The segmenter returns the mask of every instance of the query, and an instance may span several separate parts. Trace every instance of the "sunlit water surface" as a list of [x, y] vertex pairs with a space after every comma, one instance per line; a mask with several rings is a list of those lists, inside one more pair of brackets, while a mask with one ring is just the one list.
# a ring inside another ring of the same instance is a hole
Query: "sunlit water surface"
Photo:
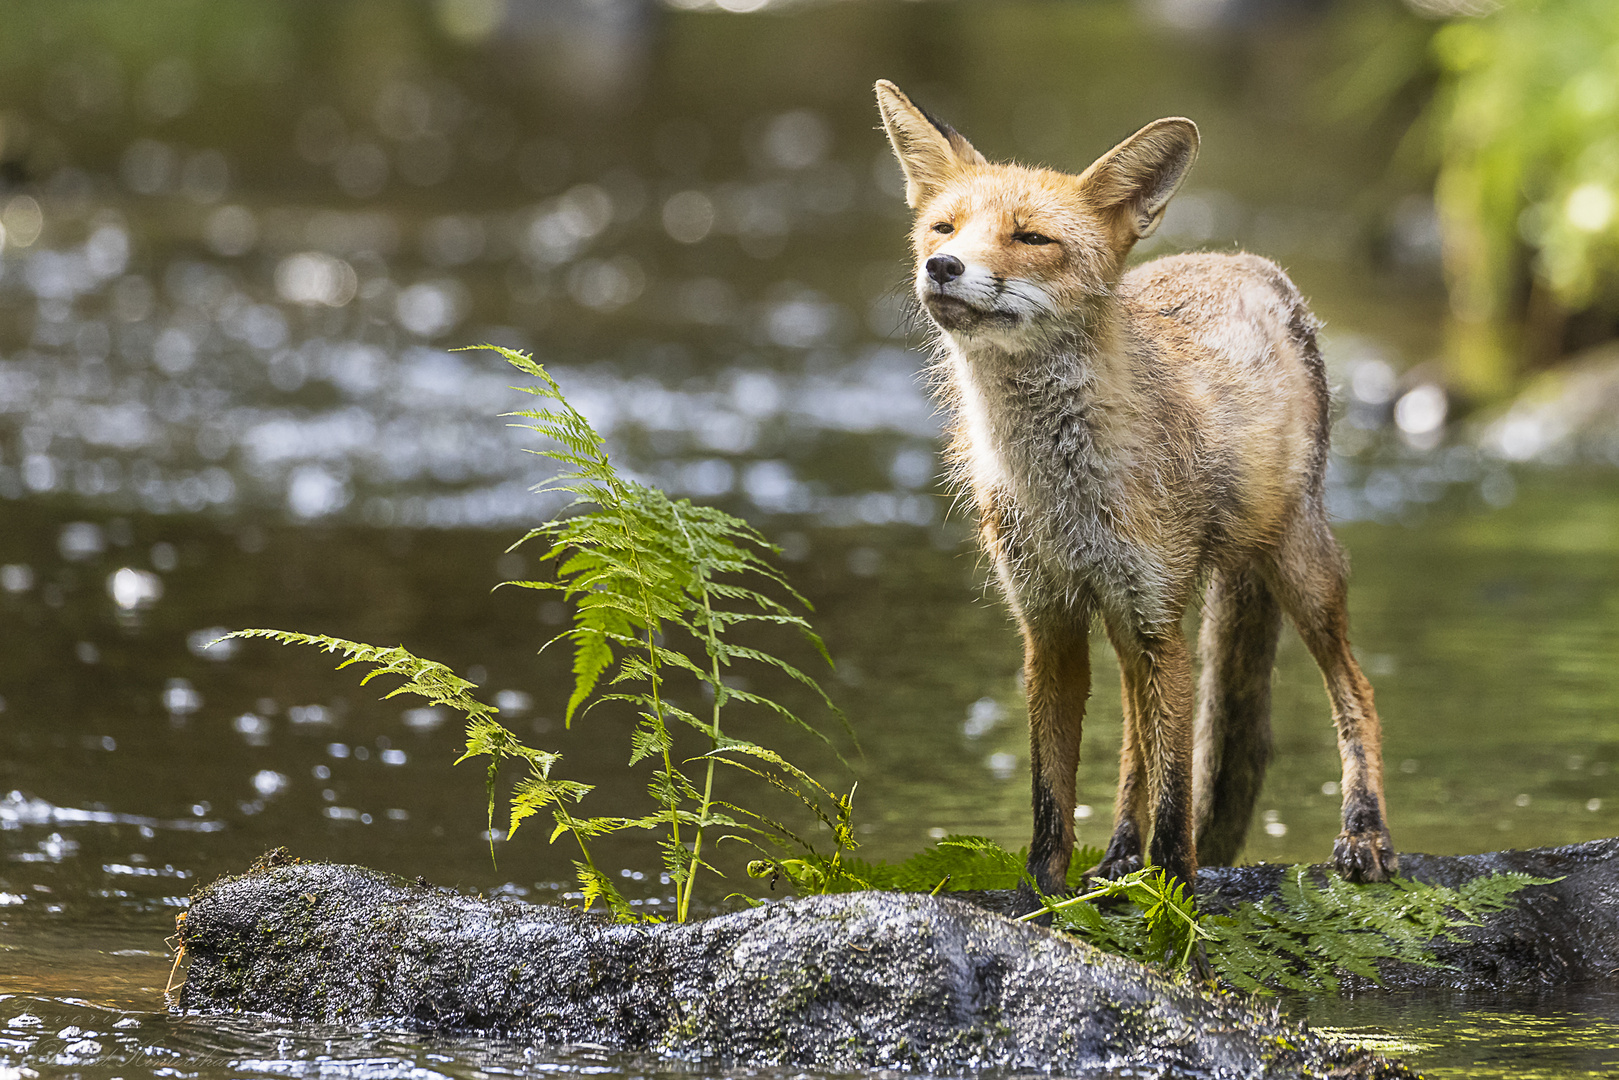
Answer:
[[[378, 641], [401, 640], [466, 670], [505, 700], [518, 731], [565, 752], [570, 774], [598, 783], [601, 805], [640, 798], [641, 778], [622, 774], [623, 721], [598, 718], [569, 734], [555, 721], [566, 677], [559, 658], [532, 657], [550, 615], [525, 593], [489, 592], [508, 534], [215, 523], [182, 517], [105, 521], [123, 539], [92, 558], [38, 553], [34, 589], [0, 597], [7, 623], [24, 631], [8, 662], [0, 810], [0, 991], [15, 1014], [42, 1018], [42, 1027], [5, 1035], [6, 1060], [110, 1074], [169, 1053], [185, 1075], [252, 1069], [278, 1046], [293, 1070], [336, 1070], [313, 1062], [325, 1053], [368, 1076], [421, 1067], [451, 1074], [539, 1067], [531, 1052], [481, 1042], [419, 1043], [406, 1036], [327, 1036], [161, 1015], [171, 956], [162, 942], [191, 889], [283, 842], [305, 857], [356, 861], [493, 895], [548, 901], [567, 891], [565, 857], [532, 831], [499, 846], [499, 869], [487, 861], [479, 775], [449, 768], [459, 735], [448, 719], [376, 699], [318, 656], [252, 644], [218, 660], [200, 646], [215, 625], [300, 625]], [[1339, 530], [1356, 559], [1355, 634], [1385, 716], [1390, 810], [1401, 849], [1452, 852], [1567, 842], [1619, 833], [1619, 731], [1606, 721], [1619, 697], [1614, 657], [1619, 484], [1610, 475], [1523, 474], [1511, 507], [1440, 504], [1420, 526], [1353, 524]], [[1026, 753], [1017, 704], [1015, 638], [996, 604], [979, 596], [977, 558], [924, 529], [794, 529], [802, 559], [788, 565], [811, 599], [840, 667], [828, 683], [860, 728], [858, 819], [864, 854], [898, 858], [946, 832], [983, 833], [1017, 847], [1027, 831]], [[1399, 1041], [1402, 1055], [1465, 1075], [1474, 1059], [1550, 1077], [1601, 1073], [1608, 997], [1574, 992], [1555, 999], [1378, 995], [1298, 1006], [1328, 1025]], [[1246, 857], [1281, 862], [1324, 858], [1337, 827], [1336, 764], [1324, 694], [1296, 642], [1283, 649], [1275, 697], [1278, 751]], [[1119, 730], [1110, 659], [1101, 651], [1080, 789], [1092, 816], [1079, 822], [1081, 842], [1104, 841]], [[146, 564], [160, 543], [178, 552], [160, 599], [137, 614], [120, 613], [105, 584], [126, 564]], [[607, 847], [627, 893], [655, 910], [666, 902], [649, 849]], [[646, 1062], [596, 1059], [542, 1054], [545, 1067], [645, 1071]], [[42, 538], [75, 523], [28, 503], [15, 509]], [[854, 779], [812, 743], [782, 739], [827, 776]], [[50, 669], [69, 677], [30, 680], [20, 673]]]
[[[890, 76], [960, 124], [987, 151], [1077, 167], [1148, 118], [1186, 112], [1204, 127], [1204, 155], [1148, 253], [1245, 245], [1283, 260], [1327, 321], [1323, 344], [1342, 408], [1328, 493], [1354, 561], [1353, 634], [1385, 720], [1390, 811], [1399, 848], [1450, 853], [1619, 834], [1619, 479], [1609, 470], [1509, 468], [1452, 431], [1421, 375], [1440, 322], [1431, 206], [1383, 170], [1398, 129], [1320, 124], [1313, 72], [1336, 69], [1371, 11], [1185, 32], [1158, 22], [1153, 5], [834, 5], [744, 17], [636, 2], [510, 4], [504, 23], [456, 22], [463, 6], [241, 3], [185, 8], [186, 38], [111, 5], [21, 7], [3, 39], [0, 163], [0, 1058], [0, 1080], [26, 1076], [464, 1076], [547, 1072], [717, 1076], [725, 1069], [604, 1053], [172, 1016], [163, 1010], [173, 957], [164, 943], [191, 890], [276, 845], [520, 900], [555, 903], [570, 891], [567, 858], [532, 827], [489, 859], [477, 766], [450, 769], [461, 739], [450, 716], [363, 690], [323, 658], [264, 645], [206, 647], [225, 627], [274, 626], [412, 646], [478, 681], [521, 735], [556, 750], [606, 813], [644, 798], [645, 777], [625, 773], [626, 722], [605, 712], [564, 732], [565, 658], [533, 653], [567, 616], [532, 593], [490, 588], [542, 570], [512, 539], [553, 507], [526, 492], [544, 468], [493, 415], [522, 405], [498, 359], [445, 349], [485, 339], [534, 349], [639, 476], [749, 515], [777, 543], [839, 665], [833, 674], [790, 638], [767, 642], [825, 678], [861, 735], [851, 773], [813, 739], [744, 723], [856, 796], [861, 854], [896, 859], [952, 831], [1024, 843], [1028, 801], [1016, 639], [936, 478], [939, 426], [903, 314], [906, 211], [867, 96], [873, 78]], [[1612, 1070], [1612, 1002], [1604, 992], [1551, 997], [1374, 995], [1291, 1007], [1447, 1075], [1578, 1077]], [[1246, 858], [1318, 861], [1337, 830], [1336, 755], [1320, 678], [1293, 637], [1283, 644], [1274, 698], [1278, 749]], [[1117, 675], [1100, 649], [1081, 780], [1080, 841], [1105, 840], [1119, 740]], [[669, 901], [650, 848], [604, 842], [600, 856], [638, 906], [656, 913]], [[813, 701], [761, 678], [752, 684], [824, 723]], [[699, 898], [716, 911], [738, 876]], [[1031, 67], [1030, 41], [1064, 59]]]

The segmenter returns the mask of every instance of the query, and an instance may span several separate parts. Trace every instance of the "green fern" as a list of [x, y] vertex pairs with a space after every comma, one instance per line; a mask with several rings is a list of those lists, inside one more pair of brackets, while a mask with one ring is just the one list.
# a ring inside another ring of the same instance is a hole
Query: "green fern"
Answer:
[[[829, 858], [810, 851], [797, 858], [758, 859], [748, 867], [754, 877], [789, 881], [805, 894], [840, 893], [870, 889], [904, 892], [943, 892], [1014, 889], [1026, 878], [1027, 850], [1011, 852], [988, 838], [968, 835], [952, 835], [896, 864], [843, 857], [841, 851]], [[1076, 890], [1084, 884], [1084, 870], [1100, 860], [1102, 849], [1083, 847], [1075, 848], [1068, 879], [1069, 888]]]
[[630, 905], [592, 863], [587, 842], [591, 834], [569, 815], [566, 803], [580, 801], [593, 787], [575, 781], [552, 780], [550, 771], [561, 755], [525, 746], [513, 733], [493, 718], [498, 709], [471, 696], [477, 685], [458, 676], [446, 665], [415, 656], [402, 646], [385, 648], [324, 635], [251, 628], [231, 633], [226, 638], [263, 638], [290, 645], [308, 645], [344, 655], [338, 671], [355, 663], [371, 665], [360, 685], [386, 674], [405, 680], [384, 695], [384, 700], [408, 693], [460, 712], [466, 721], [466, 747], [455, 763], [483, 755], [491, 758], [485, 774], [490, 852], [494, 859], [493, 834], [499, 764], [510, 759], [527, 764], [531, 774], [518, 784], [522, 804], [514, 796], [511, 829], [515, 831], [518, 821], [546, 805], [556, 805], [560, 831], [569, 831], [575, 836], [584, 859], [579, 874], [588, 901], [599, 896], [616, 912], [630, 912]]
[[[1226, 915], [1200, 915], [1183, 885], [1151, 866], [1073, 897], [1048, 901], [1043, 909], [1024, 918], [1052, 913], [1054, 925], [1103, 949], [1146, 962], [1184, 968], [1200, 946], [1214, 974], [1240, 990], [1268, 993], [1276, 989], [1336, 992], [1346, 972], [1380, 985], [1382, 961], [1442, 967], [1431, 948], [1436, 941], [1462, 941], [1461, 929], [1477, 925], [1481, 915], [1511, 907], [1519, 890], [1551, 881], [1516, 873], [1475, 878], [1456, 890], [1401, 877], [1384, 883], [1352, 884], [1335, 875], [1302, 865], [1290, 868], [1278, 894], [1257, 903], [1243, 903]], [[1128, 900], [1128, 905], [1094, 905], [1099, 900]]]
[[[726, 705], [750, 705], [822, 739], [822, 734], [773, 699], [741, 689], [726, 677], [742, 664], [770, 668], [809, 688], [848, 729], [847, 722], [811, 676], [776, 655], [732, 641], [732, 632], [768, 625], [797, 629], [830, 665], [830, 656], [806, 619], [753, 584], [777, 590], [804, 611], [810, 605], [763, 556], [775, 549], [746, 522], [713, 508], [694, 505], [623, 477], [608, 460], [604, 441], [541, 365], [522, 353], [494, 349], [535, 382], [520, 389], [541, 399], [541, 407], [510, 414], [555, 445], [536, 452], [562, 465], [561, 472], [536, 490], [572, 494], [571, 513], [541, 524], [512, 546], [538, 541], [545, 545], [541, 560], [555, 564], [555, 579], [506, 583], [518, 587], [559, 592], [574, 607], [574, 624], [550, 642], [572, 641], [575, 684], [564, 715], [569, 727], [582, 710], [611, 701], [629, 706], [638, 719], [631, 741], [630, 765], [650, 758], [656, 761], [649, 790], [661, 811], [639, 819], [590, 819], [606, 832], [626, 828], [661, 829], [664, 867], [677, 889], [677, 919], [685, 921], [699, 870], [718, 871], [704, 858], [712, 844], [730, 838], [758, 847], [760, 838], [797, 839], [784, 825], [716, 798], [716, 769], [721, 763], [762, 777], [834, 825], [837, 849], [856, 846], [844, 801], [772, 750], [725, 734], [720, 721]], [[666, 691], [671, 677], [695, 681], [712, 701], [706, 717], [671, 703]], [[685, 761], [675, 760], [677, 727], [693, 729], [707, 744], [703, 753]], [[522, 789], [514, 798], [514, 814], [533, 812]]]
[[[1084, 870], [1101, 860], [1100, 848], [1076, 848], [1067, 881], [1071, 896], [1047, 898], [1043, 908], [1022, 918], [1053, 917], [1053, 925], [1105, 951], [1173, 969], [1186, 967], [1201, 949], [1212, 972], [1232, 987], [1266, 994], [1277, 989], [1335, 992], [1346, 972], [1380, 984], [1382, 961], [1440, 966], [1432, 947], [1438, 941], [1462, 941], [1461, 930], [1478, 924], [1481, 916], [1510, 908], [1521, 889], [1551, 881], [1516, 873], [1479, 877], [1454, 889], [1401, 878], [1386, 883], [1352, 884], [1308, 866], [1290, 867], [1277, 894], [1258, 903], [1244, 903], [1225, 915], [1201, 914], [1184, 886], [1150, 866], [1109, 882], [1085, 881]], [[788, 880], [801, 894], [832, 893], [871, 889], [911, 892], [1012, 889], [1025, 879], [1026, 852], [1011, 852], [985, 837], [951, 836], [897, 864], [816, 855], [755, 861], [748, 869], [756, 877]]]
[[[609, 460], [604, 441], [543, 368], [523, 353], [487, 345], [536, 382], [520, 389], [541, 399], [541, 407], [509, 414], [553, 444], [535, 452], [562, 465], [560, 472], [535, 490], [573, 495], [563, 515], [534, 528], [513, 546], [540, 540], [556, 577], [503, 584], [559, 592], [574, 608], [573, 626], [545, 644], [572, 641], [574, 684], [565, 708], [566, 726], [601, 703], [626, 704], [637, 720], [630, 739], [629, 765], [653, 761], [647, 791], [658, 809], [638, 817], [579, 816], [574, 809], [593, 788], [550, 775], [561, 755], [529, 747], [495, 719], [497, 710], [470, 695], [475, 687], [443, 665], [418, 658], [400, 646], [389, 649], [328, 637], [269, 630], [240, 631], [232, 637], [260, 637], [344, 653], [343, 664], [372, 664], [362, 683], [385, 673], [405, 680], [385, 696], [411, 693], [458, 711], [466, 718], [466, 749], [457, 762], [485, 756], [491, 855], [498, 774], [503, 763], [516, 760], [527, 770], [511, 793], [508, 837], [528, 818], [548, 810], [554, 823], [550, 841], [572, 834], [582, 854], [575, 866], [586, 908], [600, 900], [621, 920], [637, 917], [633, 908], [591, 859], [590, 840], [629, 829], [655, 833], [666, 872], [676, 888], [676, 918], [688, 918], [696, 877], [711, 864], [713, 846], [728, 838], [768, 851], [760, 842], [814, 849], [779, 821], [717, 797], [716, 774], [719, 764], [756, 775], [804, 804], [834, 831], [833, 866], [844, 849], [855, 847], [851, 796], [839, 796], [773, 750], [727, 735], [720, 722], [727, 705], [748, 705], [825, 739], [780, 702], [733, 686], [728, 676], [745, 664], [772, 669], [811, 689], [848, 730], [848, 723], [811, 676], [770, 653], [732, 640], [733, 632], [769, 625], [796, 629], [830, 665], [825, 646], [801, 614], [809, 605], [764, 557], [775, 549], [745, 521], [624, 478]], [[677, 706], [667, 695], [672, 678], [703, 689], [712, 704], [704, 717]], [[687, 759], [677, 756], [677, 729], [698, 732], [703, 750]], [[764, 593], [766, 587], [786, 596], [788, 604]]]
[[[1042, 910], [1021, 917], [1026, 920], [1050, 913], [1055, 924], [1101, 948], [1146, 962], [1185, 968], [1197, 949], [1213, 937], [1183, 882], [1165, 875], [1160, 868], [1148, 866], [1114, 880], [1095, 882], [1082, 894], [1060, 900], [1048, 900]], [[1095, 901], [1126, 901], [1129, 906], [1103, 910]]]
[[1521, 889], [1556, 881], [1514, 873], [1478, 877], [1455, 889], [1399, 877], [1383, 883], [1354, 884], [1306, 866], [1291, 867], [1279, 893], [1258, 903], [1243, 904], [1227, 915], [1202, 918], [1210, 937], [1209, 960], [1224, 980], [1243, 990], [1283, 989], [1336, 992], [1346, 972], [1381, 985], [1380, 964], [1385, 961], [1442, 967], [1431, 948], [1436, 941], [1463, 942], [1462, 929], [1478, 925], [1482, 915], [1510, 908]]

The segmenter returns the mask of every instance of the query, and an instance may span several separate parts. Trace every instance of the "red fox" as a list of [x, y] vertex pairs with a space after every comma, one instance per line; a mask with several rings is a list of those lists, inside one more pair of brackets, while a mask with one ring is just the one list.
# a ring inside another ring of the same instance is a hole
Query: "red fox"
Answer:
[[[1124, 736], [1113, 835], [1092, 876], [1117, 877], [1150, 861], [1191, 886], [1198, 864], [1228, 863], [1241, 849], [1271, 751], [1270, 683], [1282, 617], [1290, 618], [1325, 676], [1342, 759], [1343, 829], [1333, 848], [1334, 867], [1353, 881], [1382, 881], [1398, 869], [1384, 811], [1379, 716], [1347, 638], [1346, 561], [1330, 531], [1323, 501], [1330, 400], [1313, 316], [1295, 286], [1276, 264], [1249, 254], [1185, 254], [1123, 270], [1134, 243], [1153, 232], [1196, 157], [1200, 135], [1191, 120], [1167, 117], [1147, 125], [1077, 175], [988, 161], [955, 130], [921, 111], [892, 83], [876, 83], [878, 105], [914, 210], [915, 293], [937, 330], [937, 374], [953, 420], [951, 471], [977, 507], [981, 542], [1022, 633], [1031, 742], [1034, 827], [1027, 868], [1041, 893], [1063, 891], [1073, 849], [1076, 774], [1090, 674], [1088, 639], [1093, 620], [1103, 627], [1122, 667]], [[1199, 705], [1181, 620], [1202, 589]]]

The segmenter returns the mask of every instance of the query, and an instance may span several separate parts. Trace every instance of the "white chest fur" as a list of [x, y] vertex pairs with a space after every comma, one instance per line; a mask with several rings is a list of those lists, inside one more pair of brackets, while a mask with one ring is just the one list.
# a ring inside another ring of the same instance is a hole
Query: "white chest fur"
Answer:
[[958, 446], [964, 479], [983, 513], [995, 510], [999, 527], [1008, 532], [997, 553], [1000, 579], [1019, 609], [1100, 605], [1150, 619], [1162, 615], [1161, 578], [1149, 551], [1133, 537], [1122, 512], [1126, 474], [1142, 455], [1121, 403], [1122, 366], [1066, 353], [1031, 358], [989, 350], [970, 352], [953, 343], [947, 360], [962, 445]]

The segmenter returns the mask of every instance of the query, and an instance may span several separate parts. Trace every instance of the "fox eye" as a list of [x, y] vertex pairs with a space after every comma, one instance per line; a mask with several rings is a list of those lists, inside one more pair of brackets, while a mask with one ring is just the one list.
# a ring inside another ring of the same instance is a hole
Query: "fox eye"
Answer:
[[1013, 239], [1017, 242], [1033, 246], [1049, 245], [1056, 242], [1051, 238], [1039, 233], [1026, 231], [1014, 233]]
[[955, 231], [953, 225], [948, 222], [942, 221], [932, 225], [932, 230], [937, 233], [944, 234], [949, 234]]

